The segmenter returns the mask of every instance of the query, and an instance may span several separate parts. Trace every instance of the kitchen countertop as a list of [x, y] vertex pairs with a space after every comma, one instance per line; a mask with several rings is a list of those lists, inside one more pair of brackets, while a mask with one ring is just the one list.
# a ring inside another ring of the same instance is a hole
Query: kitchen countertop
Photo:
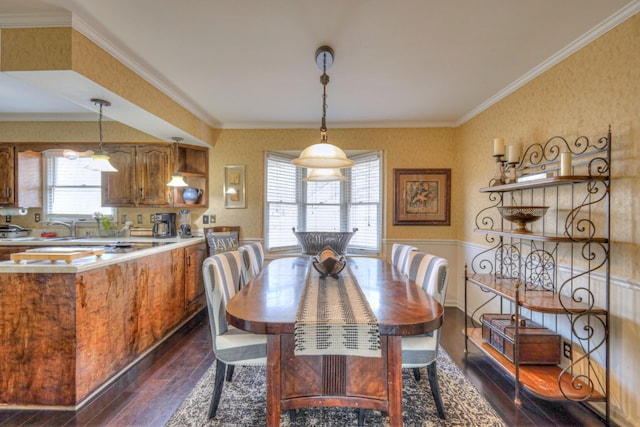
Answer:
[[162, 238], [140, 237], [82, 238], [78, 239], [62, 238], [47, 239], [35, 238], [17, 238], [0, 240], [0, 246], [7, 247], [13, 246], [20, 247], [28, 246], [39, 247], [61, 247], [70, 246], [77, 247], [84, 246], [93, 248], [109, 246], [118, 243], [134, 243], [159, 244], [157, 245], [122, 253], [105, 253], [99, 258], [94, 255], [73, 260], [69, 265], [63, 261], [22, 261], [18, 263], [11, 261], [0, 261], [0, 273], [79, 273], [138, 258], [203, 242], [205, 238], [196, 236], [189, 238]]

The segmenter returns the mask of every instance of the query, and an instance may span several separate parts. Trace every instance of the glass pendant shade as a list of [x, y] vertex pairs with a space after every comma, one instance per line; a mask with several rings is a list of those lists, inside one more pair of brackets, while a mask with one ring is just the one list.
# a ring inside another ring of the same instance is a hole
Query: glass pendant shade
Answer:
[[170, 182], [166, 184], [168, 185], [166, 186], [175, 187], [188, 187], [188, 185], [184, 180], [184, 176], [180, 173], [173, 173]]
[[339, 181], [343, 181], [347, 179], [341, 172], [339, 168], [328, 169], [324, 168], [320, 169], [314, 169], [312, 168], [308, 170], [308, 175], [304, 179], [304, 181], [311, 182], [318, 182]]
[[92, 160], [85, 168], [89, 169], [102, 172], [117, 172], [117, 170], [109, 161], [109, 156], [104, 152], [97, 152], [91, 156]]
[[112, 105], [109, 101], [97, 98], [92, 98], [91, 101], [95, 104], [99, 106], [99, 150], [97, 151], [91, 156], [92, 160], [85, 168], [102, 172], [115, 172], [119, 171], [109, 162], [110, 158], [105, 150], [103, 152], [103, 132], [102, 128], [103, 112], [103, 107]]
[[303, 150], [298, 158], [292, 160], [291, 163], [296, 166], [310, 168], [322, 168], [327, 169], [351, 167], [355, 164], [353, 161], [348, 159], [344, 151], [338, 147], [326, 142], [322, 142], [310, 146]]

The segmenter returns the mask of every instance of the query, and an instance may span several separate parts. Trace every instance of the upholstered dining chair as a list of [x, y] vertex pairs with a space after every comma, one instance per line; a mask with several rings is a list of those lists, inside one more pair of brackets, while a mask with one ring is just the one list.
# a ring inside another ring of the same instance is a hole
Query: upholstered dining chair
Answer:
[[238, 250], [241, 254], [243, 259], [243, 275], [242, 279], [243, 286], [245, 285], [263, 269], [264, 261], [264, 251], [261, 243], [257, 242], [258, 243], [250, 243], [239, 247]]
[[418, 250], [416, 247], [404, 244], [396, 243], [392, 245], [391, 260], [392, 265], [396, 267], [402, 274], [407, 275], [407, 264], [409, 253]]
[[209, 418], [213, 418], [216, 414], [225, 380], [231, 380], [234, 366], [249, 366], [266, 365], [266, 348], [267, 336], [247, 332], [227, 324], [226, 317], [226, 303], [236, 294], [236, 285], [239, 281], [242, 269], [242, 260], [239, 251], [231, 251], [222, 253], [206, 258], [202, 267], [214, 355], [216, 359], [215, 385], [209, 411]]
[[[431, 389], [439, 417], [445, 420], [446, 416], [439, 389], [437, 370], [437, 356], [440, 338], [440, 328], [431, 333], [423, 335], [409, 336], [402, 337], [402, 368], [412, 368], [416, 381], [420, 381], [420, 367], [426, 366]], [[444, 305], [448, 283], [448, 261], [443, 258], [421, 252], [410, 252], [407, 265], [408, 278], [422, 286], [425, 292]]]

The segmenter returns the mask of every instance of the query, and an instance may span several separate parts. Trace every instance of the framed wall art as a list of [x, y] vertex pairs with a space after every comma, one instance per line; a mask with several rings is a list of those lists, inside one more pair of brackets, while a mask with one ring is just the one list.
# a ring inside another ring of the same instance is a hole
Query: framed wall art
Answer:
[[451, 185], [451, 169], [394, 169], [394, 202], [393, 225], [450, 225]]
[[245, 189], [245, 165], [225, 165], [224, 190], [224, 204], [225, 208], [246, 208]]

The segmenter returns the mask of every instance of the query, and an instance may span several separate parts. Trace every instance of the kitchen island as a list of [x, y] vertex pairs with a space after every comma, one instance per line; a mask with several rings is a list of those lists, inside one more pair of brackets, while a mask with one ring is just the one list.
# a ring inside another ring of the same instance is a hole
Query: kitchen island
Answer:
[[120, 248], [110, 239], [91, 239], [47, 241], [38, 240], [1, 242], [4, 253], [46, 246], [102, 247], [117, 246], [100, 257], [94, 255], [73, 260], [69, 263], [62, 261], [0, 261], [0, 401], [0, 408], [40, 408], [74, 410], [83, 405], [206, 306], [200, 265], [206, 256], [206, 245], [203, 237], [184, 239], [156, 239], [148, 238], [118, 239]]

